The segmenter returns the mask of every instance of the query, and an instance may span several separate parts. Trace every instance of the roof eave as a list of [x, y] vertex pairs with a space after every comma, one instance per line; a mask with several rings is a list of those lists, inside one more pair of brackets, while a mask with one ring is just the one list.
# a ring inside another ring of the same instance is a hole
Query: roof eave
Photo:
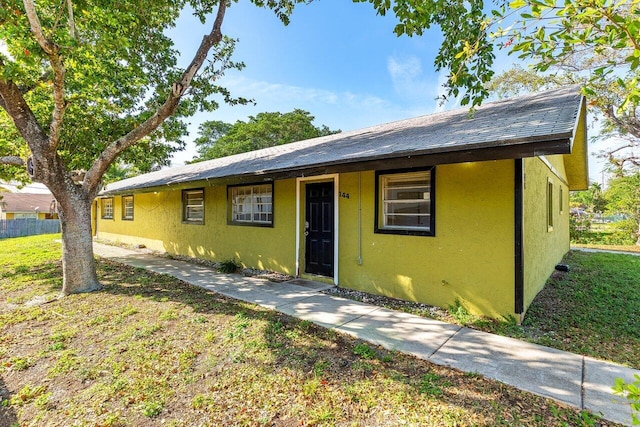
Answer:
[[565, 168], [570, 191], [587, 190], [589, 186], [589, 177], [587, 135], [586, 115], [587, 109], [584, 95], [581, 100], [580, 106], [575, 125], [570, 147], [571, 149], [569, 154], [565, 156]]
[[250, 173], [158, 184], [147, 185], [143, 184], [103, 192], [99, 195], [107, 197], [126, 194], [155, 192], [233, 183], [251, 183], [334, 173], [355, 172], [369, 170], [379, 170], [431, 166], [442, 164], [460, 163], [521, 158], [555, 154], [571, 154], [571, 134], [563, 134], [545, 138], [531, 138], [518, 141], [511, 140], [473, 146], [465, 146], [453, 148], [443, 148], [402, 153], [395, 153], [384, 156], [373, 156], [368, 158], [348, 159], [342, 162], [321, 162], [311, 165], [296, 168], [276, 169], [265, 171], [257, 171]]

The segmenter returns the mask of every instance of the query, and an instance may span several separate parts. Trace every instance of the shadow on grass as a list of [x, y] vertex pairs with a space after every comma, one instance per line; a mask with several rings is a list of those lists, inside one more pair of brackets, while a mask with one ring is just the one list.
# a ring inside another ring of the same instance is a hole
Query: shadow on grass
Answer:
[[[263, 334], [267, 347], [272, 351], [277, 367], [296, 368], [306, 373], [314, 367], [319, 359], [324, 359], [338, 348], [340, 353], [338, 366], [347, 370], [357, 359], [350, 351], [353, 347], [356, 340], [341, 335], [307, 321], [302, 321], [291, 316], [228, 297], [221, 294], [183, 281], [169, 275], [150, 272], [144, 269], [120, 264], [111, 260], [97, 259], [99, 278], [104, 287], [100, 292], [109, 294], [148, 299], [157, 302], [170, 301], [190, 307], [197, 314], [216, 314], [266, 322]], [[306, 334], [331, 343], [332, 350], [326, 352], [321, 345], [312, 343], [304, 344], [294, 338], [300, 334]], [[125, 284], [122, 280], [123, 276], [127, 277]]]
[[[485, 379], [480, 375], [470, 375], [377, 347], [306, 321], [248, 303], [242, 302], [179, 280], [170, 276], [153, 273], [143, 269], [122, 265], [110, 260], [98, 259], [100, 279], [105, 286], [102, 292], [117, 295], [123, 295], [159, 301], [170, 301], [190, 306], [195, 313], [231, 315], [231, 322], [259, 320], [265, 322], [262, 332], [262, 337], [272, 357], [270, 364], [274, 373], [293, 368], [310, 381], [318, 380], [319, 387], [326, 382], [331, 382], [347, 390], [362, 387], [372, 391], [358, 393], [375, 395], [373, 382], [383, 378], [403, 395], [408, 391], [418, 398], [437, 401], [450, 408], [459, 408], [460, 413], [452, 412], [454, 418], [463, 413], [482, 413], [513, 414], [512, 402], [525, 401], [516, 412], [525, 412], [522, 408], [526, 407], [536, 414], [536, 407], [544, 406], [546, 411], [553, 411], [553, 405], [541, 405], [542, 399]], [[265, 362], [252, 357], [252, 347], [246, 347], [234, 362], [250, 366], [254, 363], [258, 371]], [[478, 354], [478, 363], [491, 363], [485, 347], [471, 349]], [[558, 361], [548, 364], [547, 369], [558, 368]], [[568, 417], [576, 417], [574, 410], [568, 410]], [[360, 397], [355, 396], [353, 404], [357, 407]], [[126, 283], [120, 281], [124, 274], [127, 278]]]
[[[103, 259], [97, 259], [97, 272], [104, 289], [96, 293], [70, 296], [42, 308], [51, 315], [45, 327], [58, 332], [39, 341], [39, 347], [60, 372], [47, 386], [52, 390], [73, 390], [74, 394], [86, 393], [92, 381], [109, 390], [104, 397], [91, 396], [108, 410], [114, 409], [112, 388], [117, 384], [127, 388], [116, 390], [126, 395], [115, 398], [118, 406], [124, 397], [135, 398], [123, 418], [135, 426], [149, 420], [135, 415], [138, 406], [158, 393], [154, 380], [164, 380], [181, 393], [173, 398], [166, 389], [159, 398], [168, 413], [195, 417], [193, 407], [210, 401], [223, 403], [228, 410], [211, 413], [232, 417], [219, 425], [241, 424], [238, 418], [247, 410], [247, 420], [260, 416], [260, 407], [288, 408], [296, 419], [285, 421], [279, 409], [268, 412], [270, 425], [283, 425], [287, 422], [323, 424], [322, 417], [342, 417], [368, 425], [377, 424], [373, 409], [406, 414], [408, 424], [427, 417], [436, 423], [455, 425], [471, 420], [477, 424], [494, 425], [511, 418], [555, 420], [554, 409], [569, 421], [578, 420], [576, 412], [498, 383], [376, 347], [303, 320], [224, 296], [165, 275]], [[29, 373], [44, 366], [45, 360], [24, 350], [22, 355], [35, 363], [24, 372], [11, 377], [11, 389], [20, 389]], [[50, 279], [39, 282], [41, 291], [55, 285], [61, 270], [43, 265], [33, 265], [30, 272], [39, 271]], [[112, 368], [101, 368], [94, 378], [92, 366], [66, 372], [64, 363], [81, 363], [84, 357], [88, 361], [100, 359]], [[25, 329], [44, 326], [47, 318], [36, 313], [16, 326]], [[182, 356], [190, 372], [172, 382]], [[0, 415], [13, 416], [4, 425], [12, 425], [18, 414], [3, 410]], [[134, 377], [128, 377], [124, 366], [136, 366]], [[163, 352], [165, 342], [172, 342], [176, 350]], [[210, 271], [196, 269], [198, 277], [204, 278]], [[20, 344], [30, 345], [32, 336]], [[213, 330], [211, 341], [204, 336]], [[156, 330], [165, 335], [154, 338]], [[51, 404], [61, 404], [56, 396]], [[112, 370], [105, 377], [102, 369]], [[147, 381], [154, 387], [143, 388]], [[135, 374], [144, 376], [134, 381]], [[42, 416], [57, 416], [42, 412]]]
[[1, 400], [0, 409], [0, 426], [5, 426], [10, 427], [18, 424], [18, 420], [17, 415], [13, 407], [4, 403], [6, 401], [10, 401], [12, 395], [6, 386], [4, 380], [0, 376], [0, 402]]

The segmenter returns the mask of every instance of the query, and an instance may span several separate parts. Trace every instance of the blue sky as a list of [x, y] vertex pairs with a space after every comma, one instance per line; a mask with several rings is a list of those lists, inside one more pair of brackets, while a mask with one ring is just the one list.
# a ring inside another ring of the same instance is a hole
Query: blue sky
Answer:
[[[251, 98], [257, 102], [255, 106], [222, 106], [216, 112], [196, 115], [191, 121], [192, 138], [197, 131], [197, 125], [204, 120], [219, 120], [234, 122], [265, 111], [287, 112], [297, 108], [306, 110], [316, 117], [315, 125], [325, 124], [333, 129], [349, 130], [434, 112], [439, 108], [436, 100], [442, 76], [434, 71], [432, 63], [441, 40], [437, 30], [423, 37], [397, 37], [393, 32], [395, 17], [378, 17], [370, 4], [330, 0], [298, 6], [291, 17], [291, 23], [285, 27], [270, 10], [260, 9], [244, 0], [228, 9], [223, 28], [224, 33], [239, 40], [233, 57], [247, 64], [241, 72], [231, 71], [219, 83], [230, 89], [233, 95]], [[186, 60], [190, 58], [206, 29], [195, 17], [185, 12], [173, 34], [178, 49]], [[188, 150], [175, 157], [176, 165], [193, 157], [193, 150]]]
[[[257, 8], [246, 0], [241, 0], [229, 7], [223, 26], [223, 34], [239, 39], [233, 59], [246, 63], [242, 71], [231, 71], [218, 83], [231, 90], [233, 95], [255, 99], [256, 106], [221, 106], [216, 112], [195, 115], [191, 120], [187, 150], [174, 156], [173, 165], [179, 165], [194, 157], [195, 151], [191, 140], [196, 137], [198, 124], [206, 120], [220, 120], [231, 123], [265, 111], [289, 112], [298, 107], [316, 116], [315, 124], [345, 131], [426, 114], [457, 107], [455, 100], [443, 106], [436, 101], [447, 72], [436, 72], [432, 63], [442, 39], [438, 30], [431, 30], [421, 37], [398, 37], [392, 32], [396, 22], [394, 15], [377, 16], [370, 3], [353, 3], [349, 1], [321, 0], [298, 6], [291, 17], [291, 23], [285, 27], [270, 10]], [[184, 13], [171, 34], [185, 61], [189, 61], [211, 22], [203, 25], [189, 13]], [[499, 52], [496, 71], [507, 70], [516, 59]], [[592, 180], [599, 174], [599, 167], [592, 167]]]

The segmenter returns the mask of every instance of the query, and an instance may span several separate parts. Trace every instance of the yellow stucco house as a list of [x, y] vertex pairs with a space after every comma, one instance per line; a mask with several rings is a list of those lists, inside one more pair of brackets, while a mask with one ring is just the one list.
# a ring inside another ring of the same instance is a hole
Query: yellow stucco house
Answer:
[[155, 172], [109, 184], [95, 203], [95, 234], [101, 239], [144, 245], [155, 250], [218, 261], [235, 258], [247, 266], [334, 282], [340, 286], [445, 307], [458, 300], [473, 313], [520, 318], [569, 247], [569, 191], [588, 188], [585, 101], [576, 86], [484, 104], [471, 118], [467, 109], [449, 111]]

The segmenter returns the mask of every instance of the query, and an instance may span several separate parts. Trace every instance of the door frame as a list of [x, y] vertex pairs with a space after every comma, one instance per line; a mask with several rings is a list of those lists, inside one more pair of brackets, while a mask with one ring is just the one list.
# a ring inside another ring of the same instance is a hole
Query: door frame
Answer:
[[309, 177], [302, 177], [296, 178], [296, 253], [295, 257], [296, 261], [296, 274], [299, 278], [301, 274], [301, 265], [304, 265], [303, 261], [304, 253], [301, 253], [302, 245], [302, 238], [305, 238], [302, 232], [302, 212], [305, 208], [302, 204], [301, 192], [303, 183], [311, 182], [322, 182], [333, 181], [334, 189], [334, 236], [333, 279], [334, 284], [338, 285], [338, 269], [339, 259], [338, 255], [339, 241], [339, 187], [339, 174], [326, 174]]

